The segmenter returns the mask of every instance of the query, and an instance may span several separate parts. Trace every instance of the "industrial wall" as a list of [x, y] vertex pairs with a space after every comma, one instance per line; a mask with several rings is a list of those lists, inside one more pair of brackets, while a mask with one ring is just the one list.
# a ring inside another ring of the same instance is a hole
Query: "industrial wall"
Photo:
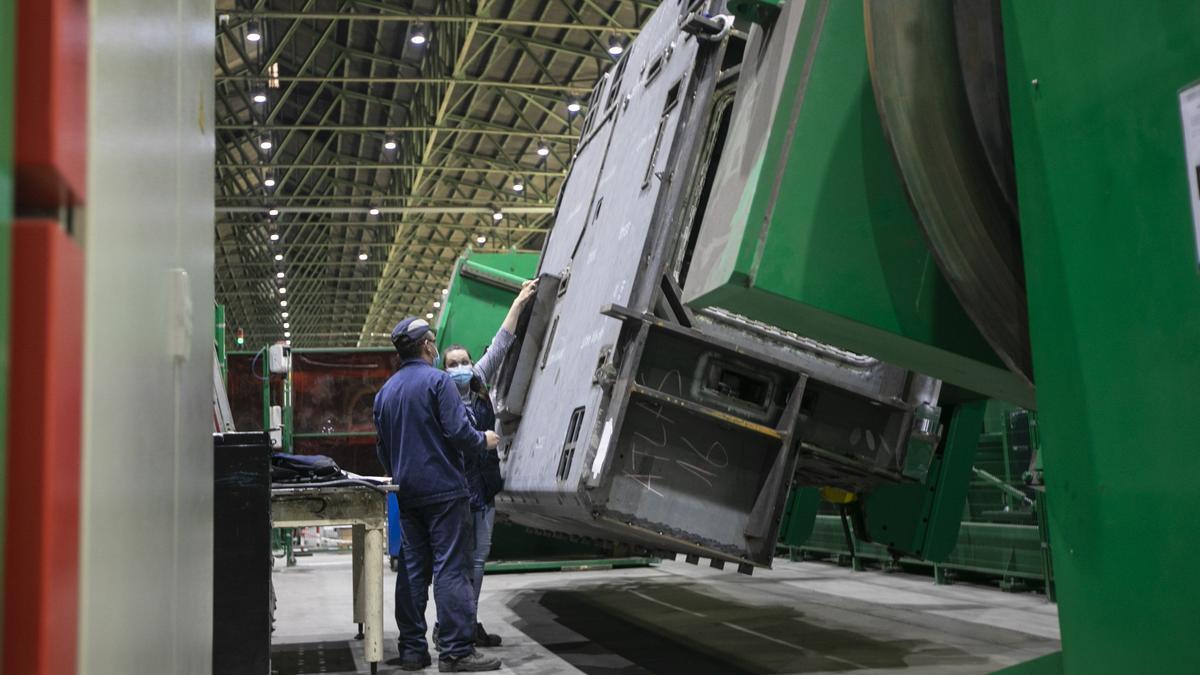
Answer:
[[106, 0], [91, 3], [88, 110], [88, 208], [81, 235], [86, 254], [86, 307], [79, 673], [140, 673], [205, 674], [210, 673], [212, 521], [211, 371], [213, 324], [213, 0]]

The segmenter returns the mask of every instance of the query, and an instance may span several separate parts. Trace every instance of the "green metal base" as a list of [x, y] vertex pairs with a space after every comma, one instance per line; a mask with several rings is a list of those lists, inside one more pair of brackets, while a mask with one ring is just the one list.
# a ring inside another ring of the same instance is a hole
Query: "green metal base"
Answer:
[[485, 566], [485, 574], [521, 573], [532, 572], [561, 571], [592, 571], [651, 566], [656, 564], [660, 561], [654, 558], [638, 557], [628, 558], [578, 559], [566, 560], [488, 561]]
[[[954, 572], [959, 572], [996, 578], [1004, 590], [1018, 591], [1044, 588], [1045, 572], [1041, 534], [1036, 526], [970, 522], [962, 522], [958, 542], [945, 561], [936, 563], [909, 557], [900, 557], [899, 564], [905, 567], [931, 570], [937, 583], [950, 583]], [[818, 515], [812, 534], [802, 546], [781, 546], [780, 550], [794, 560], [816, 557], [850, 561], [838, 516]], [[860, 569], [864, 561], [886, 566], [892, 564], [894, 558], [884, 546], [859, 540], [855, 537], [855, 569]]]

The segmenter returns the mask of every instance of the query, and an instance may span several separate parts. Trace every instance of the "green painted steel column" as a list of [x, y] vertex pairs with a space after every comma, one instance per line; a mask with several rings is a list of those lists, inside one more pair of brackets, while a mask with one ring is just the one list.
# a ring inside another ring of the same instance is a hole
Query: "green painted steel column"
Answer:
[[1200, 586], [1196, 582], [1195, 546], [1200, 537], [1200, 278], [1188, 175], [1200, 169], [1187, 164], [1179, 91], [1200, 81], [1200, 3], [1099, 0], [1010, 0], [1003, 3], [1005, 40], [1041, 439], [1044, 455], [1051, 547], [1063, 645], [1061, 668], [1066, 673], [1178, 673], [1195, 671]]
[[851, 506], [856, 529], [860, 534], [895, 551], [936, 562], [942, 562], [954, 548], [957, 542], [969, 479], [982, 427], [986, 400], [960, 404], [952, 413], [942, 452], [934, 458], [923, 483], [881, 486]]
[[[14, 69], [14, 30], [15, 14], [12, 0], [0, 0], [0, 582], [4, 580], [6, 504], [7, 466], [6, 448], [7, 430], [7, 387], [9, 379], [10, 250], [14, 189], [12, 166], [12, 137]], [[3, 613], [0, 611], [0, 662], [3, 662]], [[3, 587], [0, 583], [0, 609], [4, 606]]]

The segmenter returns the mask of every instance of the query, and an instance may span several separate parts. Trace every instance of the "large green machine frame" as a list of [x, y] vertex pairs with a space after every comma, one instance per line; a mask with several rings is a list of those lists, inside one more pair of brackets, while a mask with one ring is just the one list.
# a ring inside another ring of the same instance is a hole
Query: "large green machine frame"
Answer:
[[811, 529], [808, 525], [817, 490], [792, 495], [781, 529], [780, 548], [791, 559], [830, 558], [862, 570], [866, 561], [887, 567], [929, 570], [937, 583], [947, 583], [955, 574], [979, 580], [995, 580], [1004, 590], [1042, 589], [1051, 601], [1055, 597], [1047, 528], [1044, 521], [1044, 491], [1040, 487], [1040, 472], [1029, 465], [1039, 461], [1036, 415], [999, 401], [987, 402], [982, 433], [979, 437], [962, 520], [953, 549], [936, 561], [895, 554], [882, 544], [859, 537], [850, 521], [844, 524], [837, 505], [821, 503]]
[[1060, 608], [1063, 653], [1042, 665], [1070, 673], [1179, 672], [1195, 669], [1194, 637], [1200, 592], [1193, 581], [1195, 544], [1200, 538], [1200, 416], [1197, 384], [1200, 380], [1200, 289], [1188, 174], [1179, 104], [1178, 91], [1200, 79], [1200, 3], [1158, 1], [1145, 3], [1017, 0], [1003, 3], [1009, 87], [1034, 361], [1045, 463], [1051, 539]]
[[[746, 169], [725, 229], [706, 241], [730, 241], [684, 289], [693, 307], [721, 306], [767, 323], [945, 378], [960, 401], [975, 391], [1037, 409], [1045, 466], [1045, 504], [1064, 651], [1013, 669], [1017, 672], [1111, 673], [1192, 671], [1198, 590], [1192, 581], [1200, 504], [1200, 348], [1200, 279], [1196, 256], [1200, 214], [1192, 214], [1189, 175], [1200, 169], [1187, 163], [1179, 93], [1200, 81], [1200, 3], [1013, 0], [973, 3], [948, 0], [740, 1], [730, 4], [744, 21], [797, 22], [772, 33], [796, 36], [778, 76], [783, 85], [777, 100], [760, 107], [768, 133], [760, 155], [739, 157]], [[956, 21], [973, 12], [996, 40], [986, 52], [955, 46]], [[954, 94], [997, 74], [1000, 94], [981, 115]], [[1019, 241], [996, 225], [1003, 200], [983, 189], [990, 170], [1019, 224]], [[958, 162], [977, 150], [983, 145], [991, 165]], [[998, 138], [1007, 152], [1012, 186], [1005, 183], [1005, 157], [987, 143]], [[980, 334], [961, 328], [967, 314], [994, 351], [981, 347]], [[999, 272], [1018, 275], [970, 276], [997, 260]], [[958, 62], [981, 53], [988, 58], [971, 65]], [[901, 185], [911, 211], [897, 205]], [[916, 246], [923, 238], [938, 262]], [[788, 524], [806, 539], [805, 524]], [[995, 290], [993, 306], [978, 302]], [[973, 128], [982, 139], [962, 135]]]

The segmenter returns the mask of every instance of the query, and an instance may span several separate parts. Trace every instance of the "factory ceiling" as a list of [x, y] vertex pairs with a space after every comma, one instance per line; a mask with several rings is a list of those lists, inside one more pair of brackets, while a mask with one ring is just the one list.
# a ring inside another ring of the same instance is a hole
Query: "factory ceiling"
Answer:
[[290, 338], [295, 347], [386, 347], [391, 326], [404, 315], [431, 313], [450, 277], [455, 261], [464, 251], [539, 250], [581, 126], [587, 93], [659, 3], [641, 0], [380, 1], [376, 0], [218, 0], [216, 21], [216, 290], [230, 330], [243, 329], [248, 347]]

